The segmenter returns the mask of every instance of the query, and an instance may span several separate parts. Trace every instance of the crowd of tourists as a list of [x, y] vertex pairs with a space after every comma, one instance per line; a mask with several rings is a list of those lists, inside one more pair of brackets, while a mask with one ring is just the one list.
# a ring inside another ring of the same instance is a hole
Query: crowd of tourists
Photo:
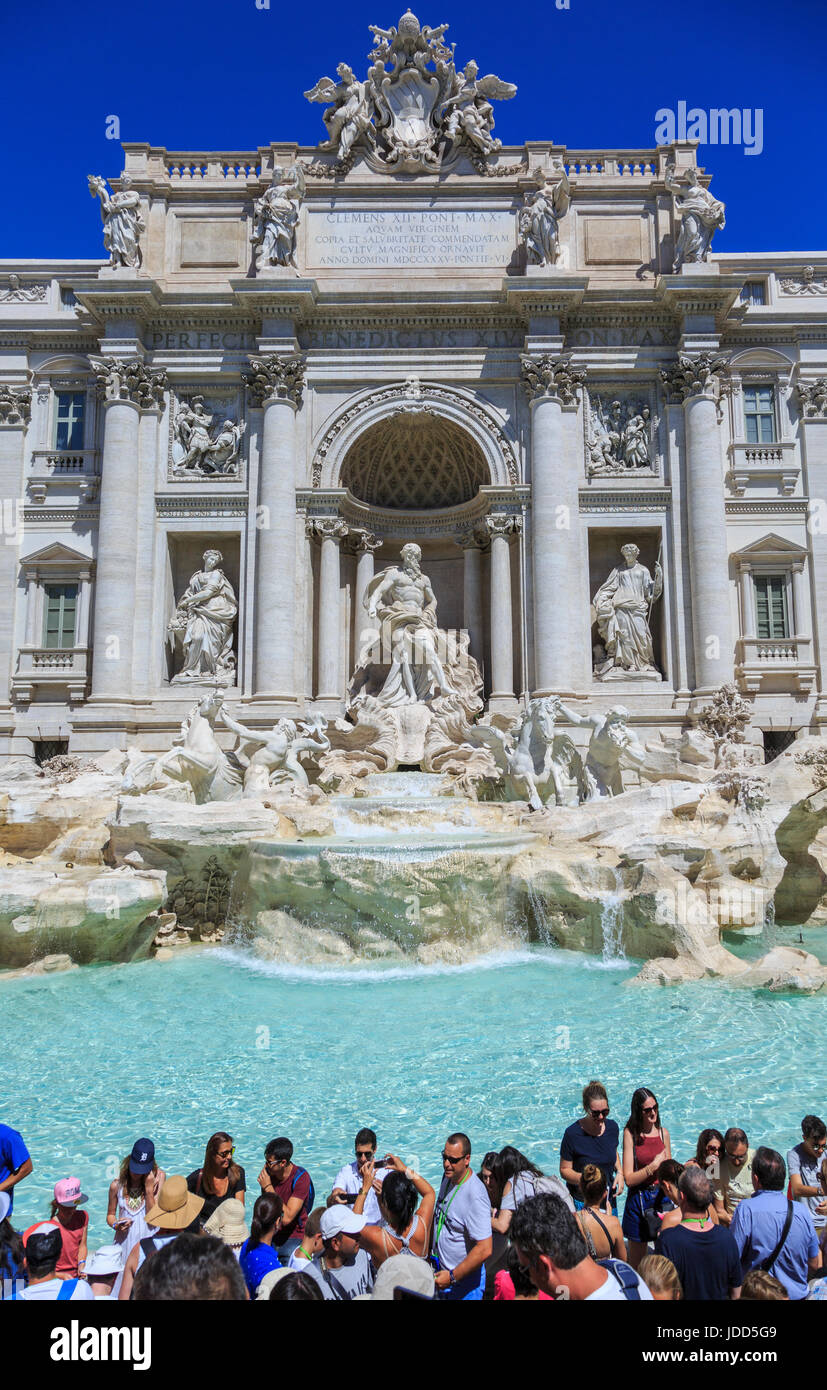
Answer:
[[438, 1188], [395, 1153], [381, 1151], [375, 1131], [365, 1126], [356, 1133], [354, 1159], [343, 1164], [329, 1192], [318, 1199], [314, 1181], [286, 1136], [268, 1142], [252, 1196], [231, 1135], [220, 1130], [208, 1139], [202, 1163], [187, 1175], [167, 1173], [159, 1164], [152, 1139], [138, 1138], [109, 1186], [106, 1218], [111, 1238], [90, 1251], [88, 1198], [77, 1176], [59, 1177], [48, 1214], [21, 1232], [12, 1221], [18, 1186], [34, 1169], [21, 1133], [0, 1123], [0, 1278], [4, 1300], [243, 1300], [310, 1301], [366, 1299], [598, 1301], [827, 1299], [827, 1127], [817, 1115], [804, 1116], [801, 1141], [784, 1156], [764, 1143], [754, 1147], [740, 1126], [702, 1129], [693, 1154], [677, 1159], [655, 1095], [643, 1086], [634, 1092], [622, 1135], [602, 1084], [592, 1080], [582, 1092], [583, 1112], [562, 1134], [559, 1175], [546, 1174], [513, 1145], [485, 1152], [476, 1172], [468, 1135], [453, 1131], [443, 1143]]

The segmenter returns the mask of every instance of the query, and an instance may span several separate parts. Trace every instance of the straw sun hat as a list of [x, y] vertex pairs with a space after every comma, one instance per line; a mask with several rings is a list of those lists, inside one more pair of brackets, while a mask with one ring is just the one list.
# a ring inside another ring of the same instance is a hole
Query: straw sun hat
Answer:
[[230, 1197], [220, 1204], [204, 1224], [204, 1231], [221, 1239], [224, 1244], [232, 1247], [241, 1246], [251, 1233], [245, 1222], [245, 1212], [243, 1203]]
[[172, 1175], [167, 1178], [160, 1190], [157, 1202], [146, 1214], [145, 1220], [147, 1224], [165, 1229], [183, 1230], [191, 1224], [201, 1211], [205, 1199], [189, 1192], [185, 1177], [178, 1175]]

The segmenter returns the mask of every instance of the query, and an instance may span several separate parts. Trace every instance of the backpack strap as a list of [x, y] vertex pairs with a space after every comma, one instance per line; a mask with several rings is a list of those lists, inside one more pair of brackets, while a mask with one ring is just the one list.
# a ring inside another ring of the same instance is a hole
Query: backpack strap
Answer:
[[792, 1201], [788, 1199], [786, 1216], [780, 1239], [771, 1255], [759, 1264], [758, 1268], [763, 1270], [769, 1272], [776, 1262], [787, 1239], [792, 1223], [794, 1211], [794, 1205]]
[[145, 1258], [146, 1259], [156, 1252], [155, 1238], [152, 1236], [141, 1238], [140, 1242], [140, 1246]]
[[57, 1301], [62, 1301], [71, 1299], [79, 1281], [78, 1279], [72, 1279], [63, 1281], [60, 1291], [57, 1296]]
[[598, 1260], [597, 1263], [615, 1277], [620, 1286], [625, 1299], [640, 1301], [639, 1279], [636, 1273], [626, 1262], [612, 1258]]

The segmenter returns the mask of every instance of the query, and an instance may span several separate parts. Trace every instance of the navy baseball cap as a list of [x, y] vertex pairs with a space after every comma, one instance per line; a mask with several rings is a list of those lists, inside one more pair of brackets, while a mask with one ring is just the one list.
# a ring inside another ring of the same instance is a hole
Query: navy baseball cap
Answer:
[[144, 1175], [150, 1172], [154, 1163], [155, 1151], [153, 1142], [147, 1138], [141, 1138], [136, 1141], [133, 1147], [129, 1163], [130, 1170], [135, 1174]]

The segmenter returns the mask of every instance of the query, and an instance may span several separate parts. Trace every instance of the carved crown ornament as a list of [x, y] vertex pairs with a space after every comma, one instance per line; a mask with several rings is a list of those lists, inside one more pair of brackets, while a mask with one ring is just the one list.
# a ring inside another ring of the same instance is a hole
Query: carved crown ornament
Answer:
[[571, 367], [571, 356], [565, 355], [556, 357], [552, 354], [544, 354], [538, 357], [523, 355], [521, 359], [521, 378], [529, 403], [544, 398], [556, 399], [564, 406], [576, 406], [579, 391], [586, 379], [585, 369]]
[[361, 417], [378, 417], [378, 409], [390, 406], [381, 413], [389, 415], [402, 411], [439, 416], [450, 410], [453, 418], [460, 424], [462, 416], [471, 417], [484, 431], [490, 443], [504, 463], [510, 485], [519, 483], [519, 471], [514, 447], [494, 414], [476, 401], [452, 388], [414, 378], [372, 392], [349, 406], [328, 427], [315, 452], [312, 468], [312, 488], [321, 488], [325, 462], [343, 433]]
[[286, 400], [296, 408], [301, 404], [304, 386], [305, 370], [304, 358], [297, 356], [285, 356], [270, 355], [250, 358], [250, 370], [244, 378], [254, 406], [262, 406], [270, 400]]
[[796, 387], [802, 415], [808, 419], [827, 420], [827, 378], [822, 377], [810, 382], [797, 381]]
[[149, 368], [139, 359], [125, 360], [114, 358], [102, 359], [91, 359], [98, 397], [107, 403], [119, 401], [131, 401], [142, 409], [162, 409], [164, 404], [164, 392], [169, 388], [166, 370]]
[[31, 416], [31, 406], [32, 392], [30, 387], [26, 386], [15, 387], [0, 383], [0, 425], [15, 426], [24, 426], [29, 423]]
[[706, 352], [696, 356], [680, 353], [675, 363], [666, 368], [661, 368], [660, 374], [668, 400], [681, 403], [696, 395], [708, 396], [718, 401], [722, 393], [729, 389], [726, 357]]

